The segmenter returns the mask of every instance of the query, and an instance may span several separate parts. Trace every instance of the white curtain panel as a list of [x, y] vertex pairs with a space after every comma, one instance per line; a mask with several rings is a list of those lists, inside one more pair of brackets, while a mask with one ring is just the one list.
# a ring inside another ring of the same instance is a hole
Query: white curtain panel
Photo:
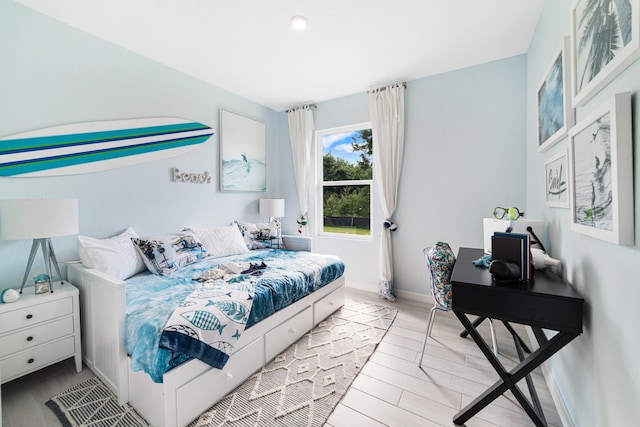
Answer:
[[380, 280], [378, 290], [379, 296], [391, 301], [395, 301], [393, 290], [393, 259], [391, 233], [397, 227], [391, 220], [396, 208], [398, 183], [402, 166], [404, 147], [404, 83], [369, 91], [370, 113], [372, 121], [374, 178], [378, 189], [384, 214], [386, 219], [382, 228], [379, 255], [379, 276]]
[[299, 232], [304, 236], [308, 235], [309, 184], [309, 179], [311, 162], [310, 157], [311, 148], [314, 126], [312, 106], [304, 106], [287, 111], [291, 145], [292, 147], [294, 169], [300, 212], [300, 216], [297, 221], [299, 225]]

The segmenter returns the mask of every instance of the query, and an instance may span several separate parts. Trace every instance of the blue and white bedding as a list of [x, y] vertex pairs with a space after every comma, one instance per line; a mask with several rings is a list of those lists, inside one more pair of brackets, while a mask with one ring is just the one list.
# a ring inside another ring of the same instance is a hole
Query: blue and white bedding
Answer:
[[232, 262], [266, 263], [267, 267], [260, 276], [256, 278], [252, 306], [246, 324], [247, 328], [338, 278], [344, 273], [344, 264], [338, 257], [299, 251], [275, 250], [254, 250], [247, 254], [229, 256], [203, 260], [185, 267], [167, 276], [158, 276], [146, 271], [126, 280], [126, 293], [127, 303], [125, 347], [131, 359], [131, 368], [135, 371], [144, 370], [156, 382], [162, 382], [162, 377], [165, 372], [191, 358], [186, 354], [159, 347], [160, 338], [167, 322], [178, 307], [195, 291], [202, 289], [203, 283], [193, 280], [221, 264]]
[[208, 271], [215, 273], [215, 279], [200, 280], [203, 284], [194, 291], [175, 309], [164, 328], [160, 338], [159, 347], [181, 353], [199, 359], [213, 367], [222, 369], [233, 352], [245, 328], [252, 307], [257, 277], [247, 274], [227, 274], [224, 269], [216, 268]]

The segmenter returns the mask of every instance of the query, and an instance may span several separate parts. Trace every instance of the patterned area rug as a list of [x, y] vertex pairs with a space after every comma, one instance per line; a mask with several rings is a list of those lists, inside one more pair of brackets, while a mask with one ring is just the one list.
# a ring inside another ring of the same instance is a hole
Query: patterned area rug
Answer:
[[[193, 427], [232, 426], [322, 426], [373, 352], [393, 321], [397, 313], [396, 309], [362, 302], [347, 300], [344, 306], [319, 324], [311, 331], [195, 420], [188, 426]], [[120, 407], [111, 392], [95, 378], [67, 391], [46, 403], [54, 410], [65, 426], [148, 426], [130, 406]]]
[[110, 389], [102, 383], [100, 379], [95, 377], [69, 389], [46, 402], [47, 406], [54, 412], [64, 427], [112, 426], [116, 427], [148, 427], [149, 425], [142, 417], [137, 414], [130, 405], [120, 406]]

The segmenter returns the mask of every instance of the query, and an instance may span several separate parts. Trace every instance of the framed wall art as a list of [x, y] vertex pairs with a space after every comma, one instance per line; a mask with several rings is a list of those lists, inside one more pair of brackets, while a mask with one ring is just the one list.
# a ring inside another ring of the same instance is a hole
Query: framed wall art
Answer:
[[538, 151], [544, 151], [566, 136], [567, 132], [575, 123], [575, 112], [571, 104], [571, 94], [570, 49], [570, 37], [564, 37], [561, 48], [555, 56], [553, 61], [543, 80], [538, 88], [537, 97], [538, 141]]
[[632, 131], [631, 98], [630, 93], [626, 92], [615, 96], [571, 129], [569, 133], [570, 199], [571, 226], [574, 231], [620, 245], [632, 245], [634, 241], [633, 171], [632, 158]]
[[226, 110], [220, 110], [220, 181], [221, 191], [238, 192], [266, 192], [266, 127], [264, 123], [234, 113]]
[[632, 63], [640, 57], [640, 0], [576, 0], [571, 9], [571, 37], [572, 67], [574, 74], [572, 85], [572, 104], [575, 108], [583, 105]]
[[567, 151], [566, 149], [561, 152], [551, 157], [545, 161], [545, 204], [551, 207], [569, 208], [569, 192]]

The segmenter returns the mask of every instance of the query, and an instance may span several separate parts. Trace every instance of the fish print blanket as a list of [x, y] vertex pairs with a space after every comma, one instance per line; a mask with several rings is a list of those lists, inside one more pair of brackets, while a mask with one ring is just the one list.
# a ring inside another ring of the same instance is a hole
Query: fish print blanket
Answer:
[[205, 281], [202, 286], [190, 294], [174, 311], [165, 326], [160, 338], [159, 346], [168, 350], [179, 352], [194, 358], [197, 358], [215, 368], [222, 369], [233, 352], [236, 344], [244, 330], [253, 304], [256, 283], [253, 276], [245, 275], [234, 275], [230, 278]]
[[[159, 276], [146, 271], [126, 280], [126, 302], [125, 347], [130, 359], [132, 371], [145, 371], [154, 382], [161, 383], [165, 372], [193, 358], [184, 353], [167, 349], [159, 346], [160, 338], [168, 321], [179, 306], [191, 295], [201, 290], [219, 285], [223, 282], [204, 284], [198, 280], [205, 276], [215, 282], [217, 275], [207, 275], [222, 265], [250, 263], [269, 266], [258, 277], [250, 276], [255, 282], [255, 293], [245, 329], [250, 327], [331, 282], [344, 274], [345, 264], [336, 256], [318, 254], [309, 252], [266, 249], [258, 249], [249, 253], [215, 258], [206, 258], [196, 263], [188, 265], [167, 276]], [[241, 274], [234, 278], [223, 277], [225, 292], [229, 292], [244, 279]], [[232, 329], [230, 324], [222, 329], [223, 333]]]

